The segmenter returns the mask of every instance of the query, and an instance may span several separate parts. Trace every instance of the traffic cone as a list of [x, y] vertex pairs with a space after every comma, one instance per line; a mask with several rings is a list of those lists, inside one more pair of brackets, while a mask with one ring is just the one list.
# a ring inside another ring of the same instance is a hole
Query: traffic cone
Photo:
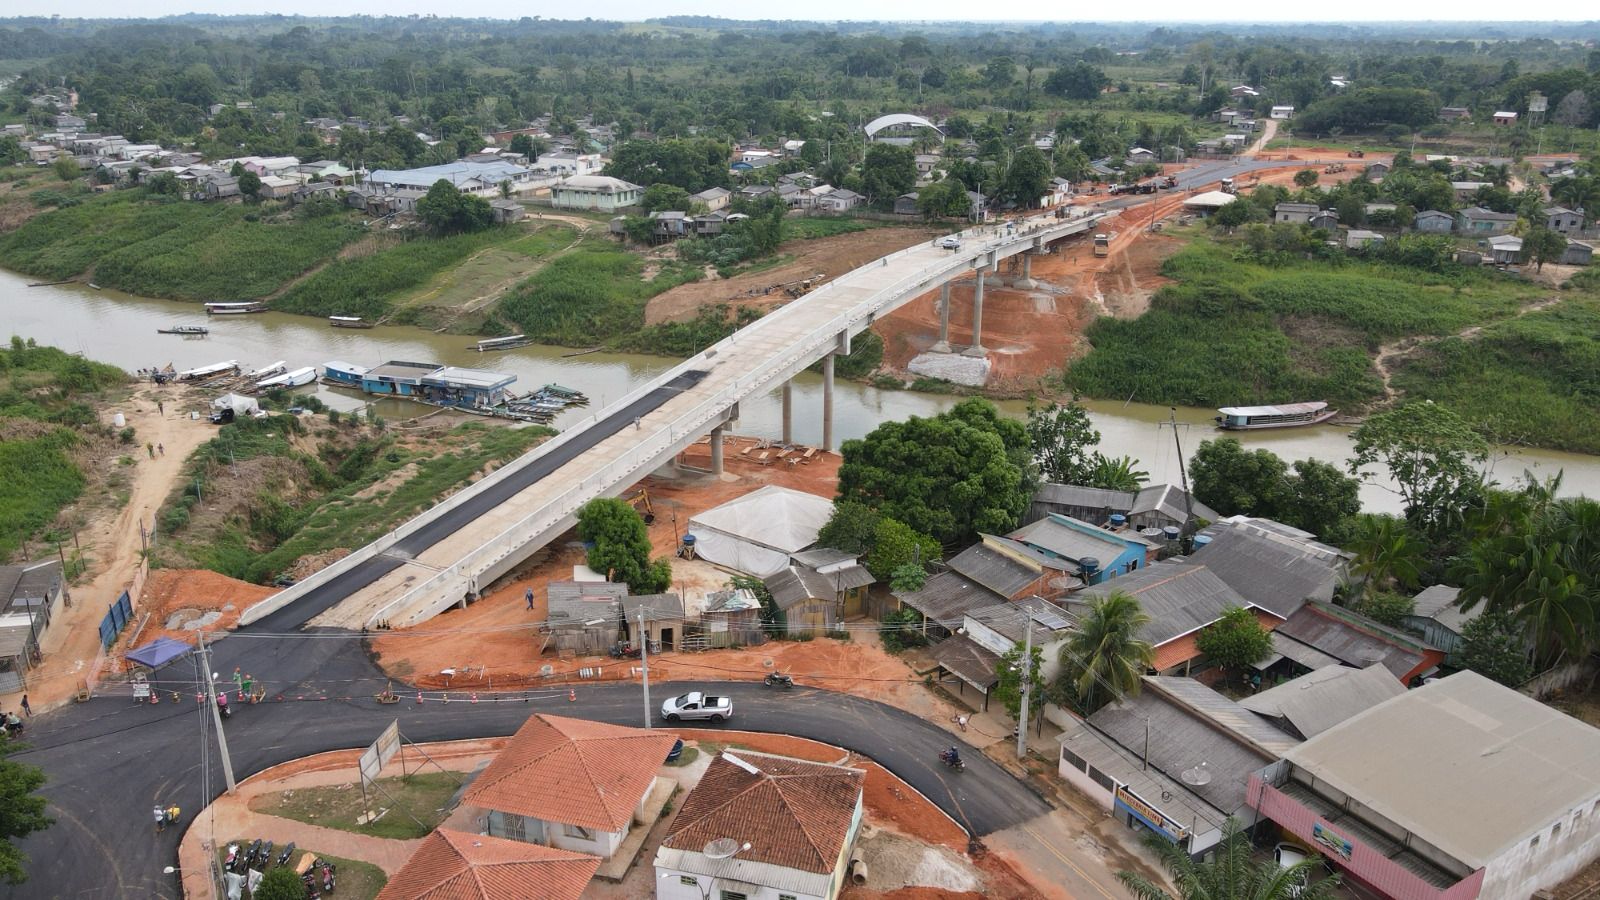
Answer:
[[478, 699], [476, 693], [472, 693], [470, 696], [470, 702], [474, 704], [478, 702]]
[[423, 693], [419, 690], [417, 694], [417, 698], [416, 701], [420, 706], [423, 702]]
[[569, 702], [575, 702], [576, 698], [575, 689], [569, 689]]

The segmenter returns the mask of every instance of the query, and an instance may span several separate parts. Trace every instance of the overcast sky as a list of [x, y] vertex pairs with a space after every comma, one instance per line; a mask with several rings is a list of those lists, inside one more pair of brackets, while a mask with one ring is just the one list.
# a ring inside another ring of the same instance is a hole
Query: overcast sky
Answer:
[[[1344, 0], [1334, 3], [1286, 3], [1279, 0], [1237, 0], [1203, 3], [1172, 0], [1074, 5], [1036, 0], [988, 5], [962, 0], [877, 0], [868, 4], [852, 0], [815, 0], [792, 4], [753, 4], [739, 0], [591, 0], [583, 3], [532, 3], [515, 0], [481, 0], [467, 5], [436, 0], [351, 0], [332, 6], [322, 0], [276, 0], [270, 3], [234, 2], [227, 0], [149, 0], [133, 5], [117, 0], [83, 0], [66, 8], [57, 0], [8, 0], [3, 15], [156, 16], [194, 12], [225, 14], [378, 15], [426, 14], [510, 18], [541, 15], [548, 18], [593, 18], [634, 20], [671, 15], [708, 15], [732, 18], [787, 18], [823, 21], [838, 19], [901, 21], [999, 19], [1010, 21], [1076, 20], [1161, 22], [1166, 21], [1290, 22], [1297, 21], [1393, 21], [1397, 20], [1488, 21], [1505, 20], [1508, 5], [1488, 0], [1418, 0], [1402, 5], [1386, 0]], [[1518, 19], [1540, 21], [1564, 14], [1568, 20], [1580, 17], [1586, 4], [1569, 5], [1511, 6]]]

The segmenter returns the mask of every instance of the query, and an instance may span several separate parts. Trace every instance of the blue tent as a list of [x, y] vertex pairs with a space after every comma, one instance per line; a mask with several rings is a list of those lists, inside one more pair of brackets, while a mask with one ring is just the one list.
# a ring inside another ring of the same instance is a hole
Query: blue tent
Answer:
[[125, 654], [125, 659], [152, 669], [158, 669], [190, 653], [193, 648], [185, 642], [169, 638], [160, 638]]

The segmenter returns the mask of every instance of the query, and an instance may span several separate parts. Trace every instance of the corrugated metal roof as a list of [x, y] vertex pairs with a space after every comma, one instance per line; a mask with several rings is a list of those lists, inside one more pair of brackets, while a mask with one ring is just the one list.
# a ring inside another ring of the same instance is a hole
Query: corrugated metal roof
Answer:
[[1405, 678], [1427, 659], [1427, 647], [1419, 640], [1405, 636], [1347, 610], [1338, 610], [1320, 603], [1307, 603], [1279, 627], [1277, 632], [1332, 656], [1347, 665], [1362, 668], [1379, 662], [1398, 678]]
[[1209, 507], [1187, 495], [1180, 487], [1170, 484], [1148, 485], [1138, 492], [1129, 510], [1129, 515], [1139, 515], [1150, 512], [1158, 512], [1178, 522], [1187, 522], [1189, 517], [1185, 501], [1187, 497], [1195, 516], [1210, 521], [1216, 521], [1219, 517], [1217, 513]]
[[621, 600], [624, 615], [631, 621], [636, 623], [642, 610], [648, 620], [655, 621], [682, 619], [685, 615], [685, 608], [681, 595], [673, 593], [637, 595], [624, 596]]
[[940, 573], [930, 576], [919, 591], [894, 594], [899, 600], [947, 629], [954, 630], [960, 627], [964, 614], [971, 608], [1008, 599], [966, 579], [953, 571]]
[[818, 569], [844, 562], [858, 559], [859, 555], [836, 549], [819, 547], [791, 554], [791, 559], [799, 564]]
[[547, 617], [553, 626], [576, 626], [597, 619], [616, 620], [621, 614], [621, 598], [627, 596], [628, 589], [626, 584], [605, 582], [551, 582], [547, 590], [548, 602]]
[[1344, 793], [1472, 869], [1484, 866], [1600, 795], [1600, 730], [1468, 670], [1404, 693], [1347, 720], [1299, 746], [1286, 757], [1306, 773]]
[[962, 551], [949, 561], [950, 569], [1006, 599], [1014, 596], [1040, 577], [1040, 572], [984, 543], [979, 543]]
[[1089, 487], [1047, 483], [1040, 485], [1032, 501], [1061, 505], [1101, 508], [1116, 511], [1130, 508], [1136, 496], [1134, 492], [1108, 490]]
[[1140, 636], [1155, 647], [1205, 626], [1219, 619], [1227, 608], [1248, 606], [1248, 602], [1207, 568], [1195, 562], [1167, 560], [1088, 588], [1075, 595], [1074, 600], [1102, 597], [1118, 591], [1134, 595], [1151, 620], [1140, 632]]
[[1087, 762], [1108, 777], [1126, 786], [1155, 807], [1170, 820], [1183, 824], [1195, 832], [1204, 833], [1221, 828], [1228, 816], [1175, 777], [1168, 777], [1158, 769], [1145, 767], [1140, 761], [1138, 748], [1121, 747], [1110, 737], [1082, 722], [1072, 724], [1058, 739], [1061, 746]]
[[1000, 657], [965, 635], [958, 634], [935, 645], [930, 652], [937, 662], [965, 682], [981, 691], [987, 691], [999, 681], [996, 670]]
[[1310, 738], [1366, 710], [1406, 691], [1405, 687], [1383, 666], [1375, 664], [1363, 670], [1339, 665], [1322, 668], [1244, 699], [1238, 705], [1266, 717], [1283, 719], [1304, 738]]
[[1011, 537], [1020, 542], [1040, 548], [1075, 563], [1084, 558], [1092, 558], [1102, 563], [1110, 562], [1137, 543], [1082, 521], [1058, 514], [1052, 514], [1012, 533]]
[[1339, 659], [1282, 634], [1275, 629], [1272, 633], [1273, 650], [1276, 655], [1272, 660], [1257, 665], [1259, 669], [1266, 669], [1280, 659], [1287, 658], [1314, 671], [1329, 667], [1344, 667]]
[[1442, 585], [1434, 585], [1422, 591], [1414, 597], [1414, 615], [1423, 618], [1431, 618], [1457, 634], [1461, 634], [1467, 624], [1481, 615], [1483, 609], [1481, 605], [1470, 612], [1464, 612], [1457, 604], [1461, 589]]
[[1034, 633], [1036, 642], [1043, 642], [1051, 634], [1071, 629], [1073, 620], [1066, 610], [1040, 598], [1029, 597], [1013, 602], [1001, 602], [977, 607], [967, 611], [966, 616], [985, 625], [1002, 636], [1014, 642], [1025, 641], [1027, 624], [1030, 617], [1035, 624]]
[[1144, 676], [1147, 687], [1172, 699], [1196, 714], [1205, 718], [1251, 744], [1260, 751], [1279, 758], [1300, 741], [1267, 724], [1245, 707], [1195, 679], [1189, 678], [1158, 676]]
[[1313, 545], [1243, 526], [1221, 526], [1206, 531], [1213, 537], [1209, 544], [1196, 549], [1192, 559], [1205, 565], [1246, 600], [1287, 619], [1308, 599], [1328, 600], [1343, 577], [1346, 566], [1341, 558], [1329, 555]]

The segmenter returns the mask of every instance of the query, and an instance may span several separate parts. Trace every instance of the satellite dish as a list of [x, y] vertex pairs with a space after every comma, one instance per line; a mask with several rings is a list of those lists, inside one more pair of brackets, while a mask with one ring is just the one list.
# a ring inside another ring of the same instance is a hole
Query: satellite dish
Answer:
[[1207, 784], [1213, 779], [1208, 767], [1208, 763], [1203, 762], [1199, 765], [1181, 772], [1181, 779], [1187, 784], [1194, 786], [1202, 786]]
[[731, 838], [718, 838], [708, 843], [703, 850], [704, 855], [711, 859], [718, 860], [730, 858], [741, 850], [741, 845], [735, 840]]

